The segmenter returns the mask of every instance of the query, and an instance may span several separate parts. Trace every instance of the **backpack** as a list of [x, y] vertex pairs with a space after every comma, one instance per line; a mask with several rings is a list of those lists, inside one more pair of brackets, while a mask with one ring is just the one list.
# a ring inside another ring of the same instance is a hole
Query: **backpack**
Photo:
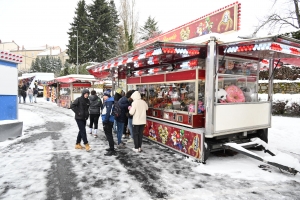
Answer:
[[113, 116], [116, 118], [120, 117], [121, 115], [121, 108], [118, 102], [117, 102], [113, 105], [112, 112]]

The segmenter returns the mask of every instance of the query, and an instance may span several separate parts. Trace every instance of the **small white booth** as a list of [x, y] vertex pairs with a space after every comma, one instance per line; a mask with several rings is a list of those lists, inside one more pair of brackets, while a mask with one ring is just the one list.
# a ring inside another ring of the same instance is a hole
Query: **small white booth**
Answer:
[[18, 120], [18, 64], [22, 62], [22, 56], [10, 53], [11, 52], [0, 51], [0, 110], [0, 141], [7, 140], [9, 138], [13, 138], [18, 137], [22, 135], [23, 122]]

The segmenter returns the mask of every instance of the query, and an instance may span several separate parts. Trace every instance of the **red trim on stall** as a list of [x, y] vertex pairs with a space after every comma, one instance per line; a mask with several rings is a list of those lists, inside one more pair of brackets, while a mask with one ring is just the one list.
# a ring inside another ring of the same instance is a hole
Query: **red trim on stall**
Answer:
[[167, 73], [166, 76], [166, 81], [172, 81], [189, 80], [195, 80], [196, 78], [196, 71], [194, 70], [187, 70], [189, 71], [184, 71], [173, 73]]
[[127, 78], [127, 84], [136, 84], [141, 83], [140, 77], [131, 77]]
[[91, 83], [89, 82], [87, 83], [75, 83], [74, 82], [73, 87], [91, 87]]
[[165, 80], [165, 76], [164, 74], [161, 74], [157, 75], [145, 76], [141, 77], [141, 83], [145, 83], [158, 82], [164, 82]]

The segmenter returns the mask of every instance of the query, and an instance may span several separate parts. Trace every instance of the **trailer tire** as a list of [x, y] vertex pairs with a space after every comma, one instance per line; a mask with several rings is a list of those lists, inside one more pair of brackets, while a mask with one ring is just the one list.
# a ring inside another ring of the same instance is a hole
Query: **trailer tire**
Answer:
[[265, 142], [268, 143], [268, 129], [267, 128], [265, 129], [261, 129], [257, 131], [258, 137]]
[[205, 163], [209, 156], [211, 151], [211, 145], [209, 143], [205, 142], [204, 143], [204, 160], [203, 158], [204, 163]]

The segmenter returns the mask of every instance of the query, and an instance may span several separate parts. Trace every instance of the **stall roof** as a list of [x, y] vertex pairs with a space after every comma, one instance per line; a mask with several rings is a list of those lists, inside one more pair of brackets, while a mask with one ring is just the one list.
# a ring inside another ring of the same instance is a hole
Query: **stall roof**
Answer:
[[[300, 66], [300, 61], [298, 58], [300, 55], [300, 41], [287, 37], [275, 35], [257, 38], [245, 39], [237, 37], [237, 34], [232, 34], [222, 35], [215, 33], [212, 34], [206, 35], [186, 41], [183, 43], [175, 43], [158, 41], [148, 45], [123, 54], [100, 63], [87, 67], [88, 72], [97, 78], [117, 77], [119, 72], [126, 73], [126, 71], [137, 71], [143, 69], [153, 68], [159, 65], [163, 68], [169, 67], [175, 63], [179, 63], [179, 69], [182, 65], [191, 66], [198, 62], [197, 58], [205, 58], [207, 53], [206, 45], [212, 37], [215, 37], [219, 46], [219, 54], [223, 55], [226, 49], [226, 55], [258, 60], [267, 59], [271, 57], [280, 58], [283, 63]], [[116, 68], [119, 70], [111, 70]]]
[[133, 71], [143, 68], [152, 68], [159, 65], [164, 65], [164, 63], [167, 67], [171, 63], [178, 62], [182, 62], [203, 56], [204, 58], [206, 55], [206, 48], [200, 48], [207, 45], [195, 44], [178, 43], [164, 42], [158, 41], [153, 43], [126, 53], [98, 64], [93, 65], [86, 68], [89, 72], [91, 74], [98, 78], [103, 78], [115, 75], [109, 71], [115, 68], [121, 68], [124, 72], [128, 69]]
[[289, 37], [274, 35], [276, 36], [271, 36], [260, 38], [255, 38], [243, 40], [239, 40], [231, 42], [223, 43], [220, 45], [219, 52], [221, 55], [225, 53], [228, 56], [236, 56], [248, 58], [259, 59], [259, 60], [272, 58], [276, 59], [280, 59], [280, 61], [286, 64], [292, 64], [290, 65], [300, 66], [300, 41]]
[[66, 83], [79, 82], [93, 82], [98, 81], [93, 77], [95, 76], [89, 75], [82, 75], [76, 74], [72, 74], [70, 75], [64, 76], [56, 78], [55, 77], [56, 82]]

